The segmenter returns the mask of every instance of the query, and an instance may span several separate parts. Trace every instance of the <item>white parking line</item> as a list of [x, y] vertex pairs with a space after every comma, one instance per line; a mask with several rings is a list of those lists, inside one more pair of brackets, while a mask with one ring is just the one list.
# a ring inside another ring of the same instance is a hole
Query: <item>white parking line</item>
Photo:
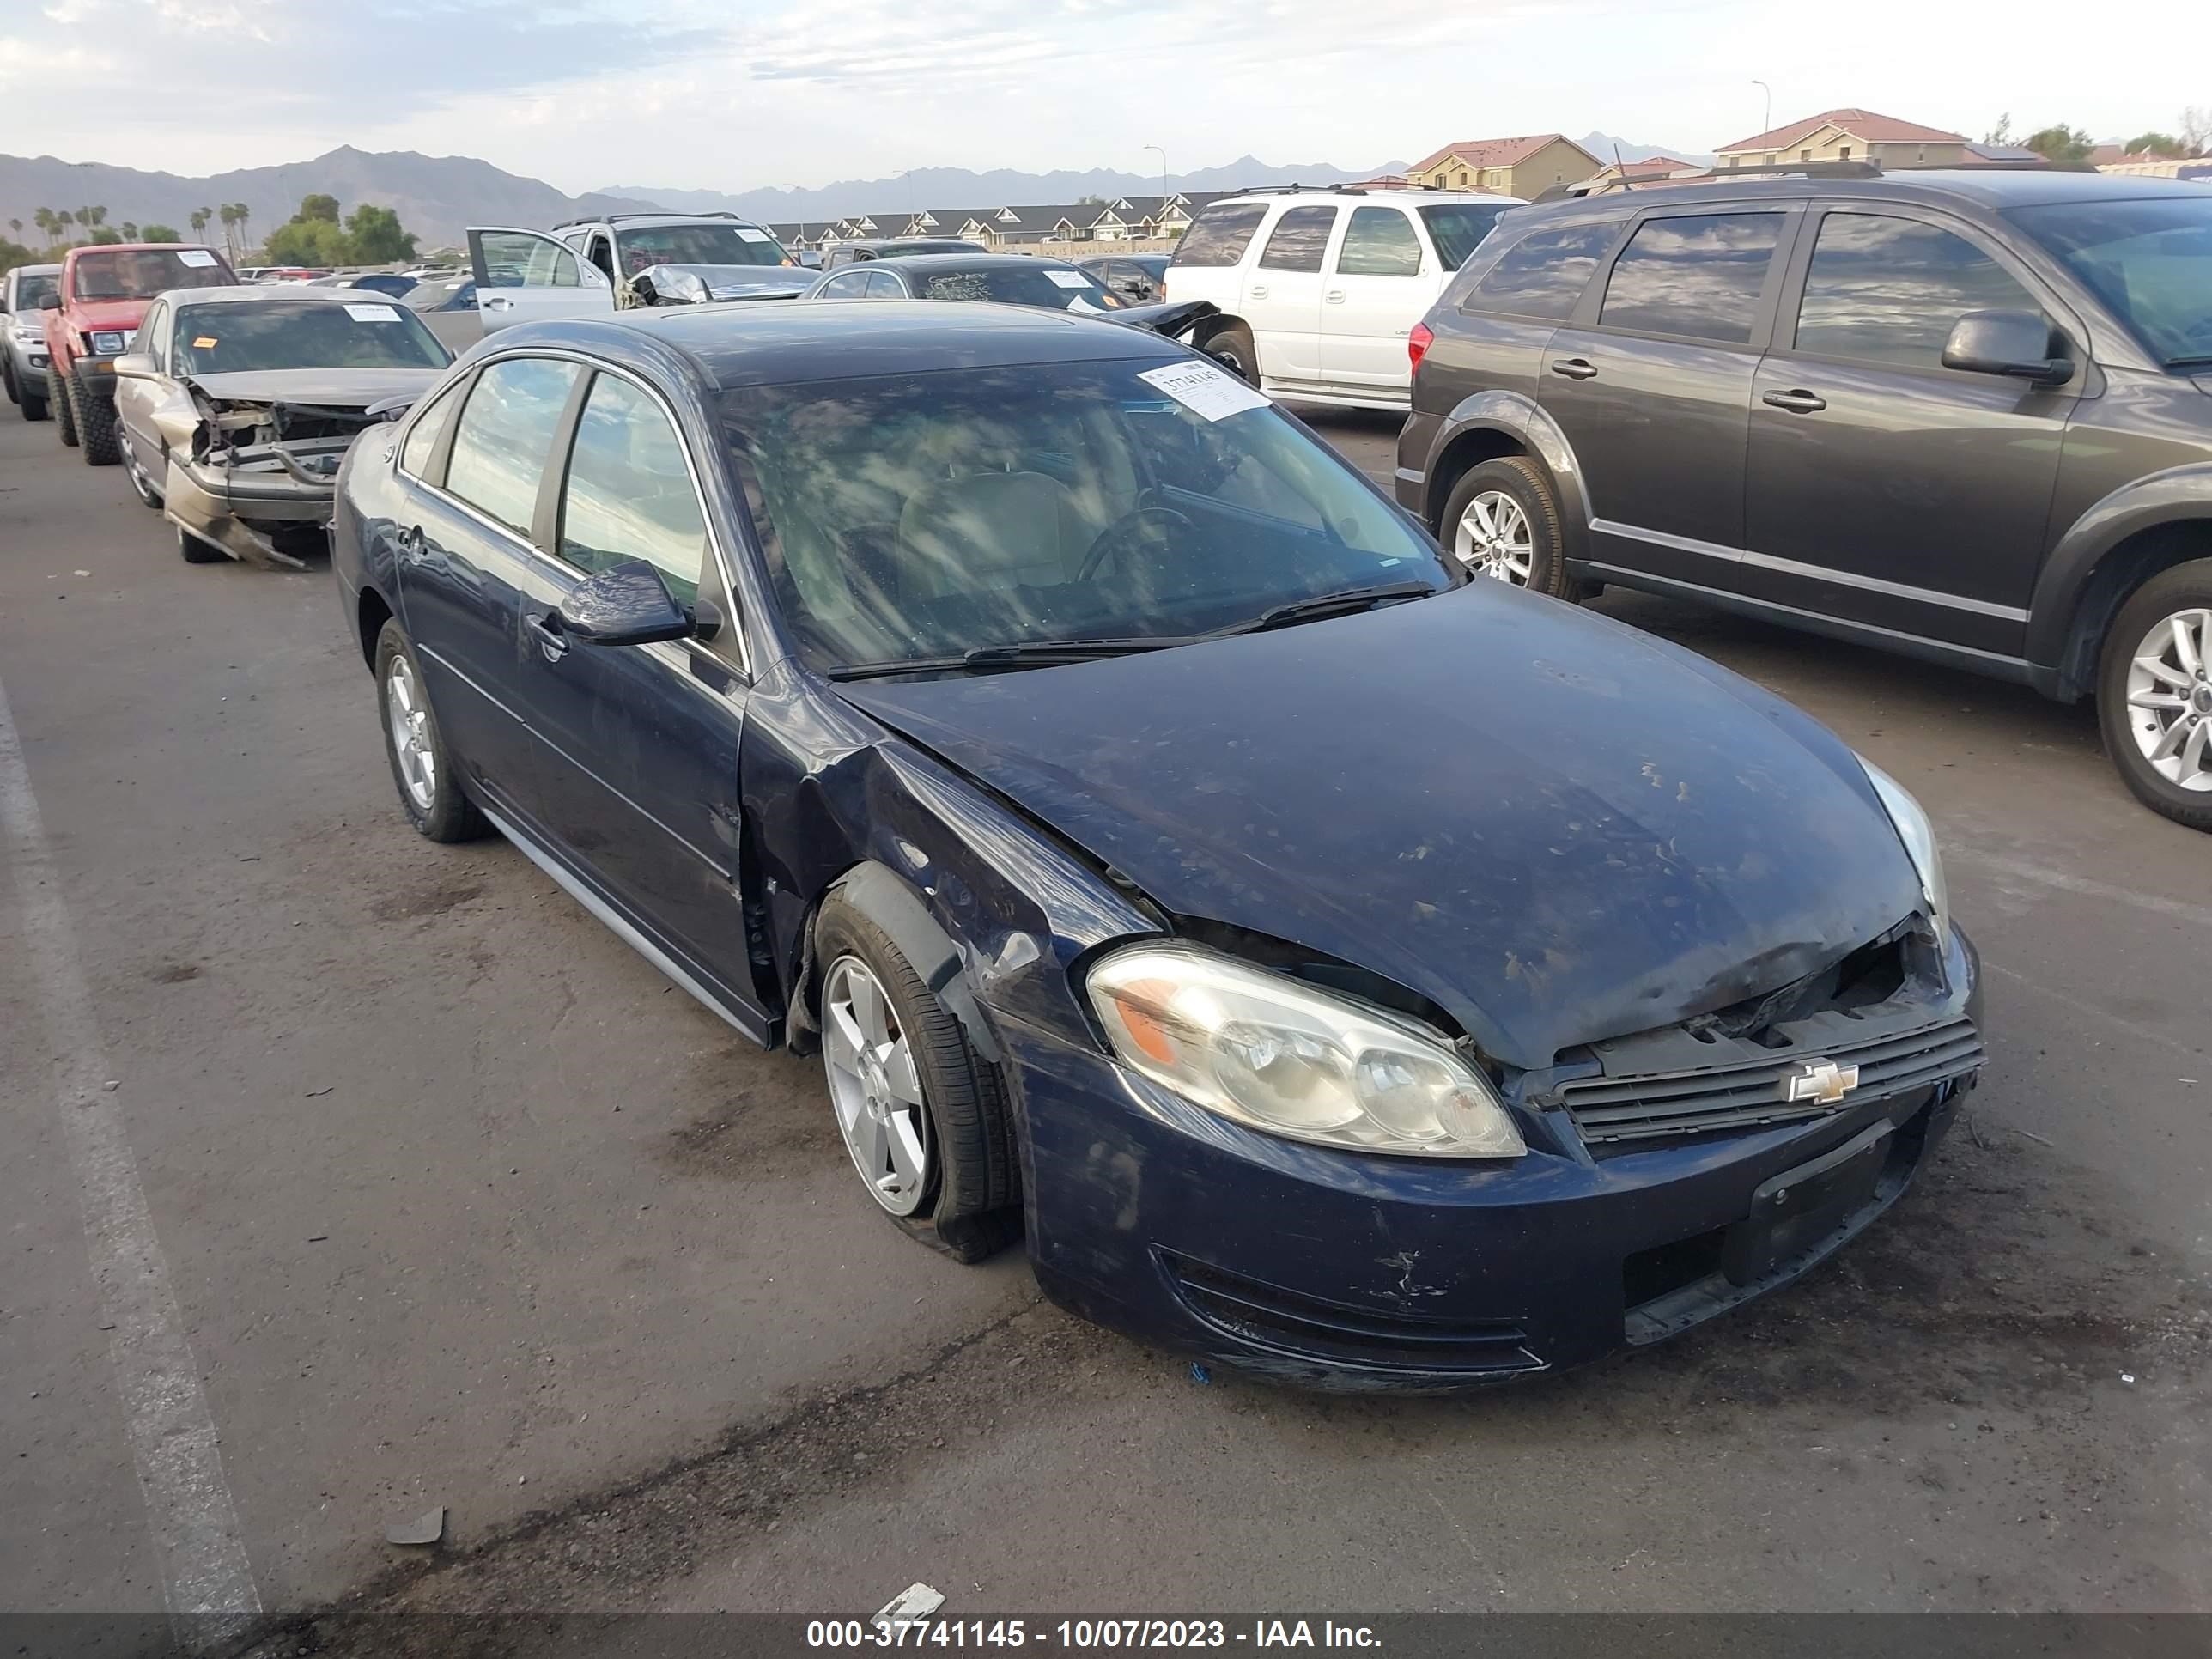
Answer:
[[106, 1073], [96, 1017], [6, 693], [0, 684], [0, 833], [22, 908], [25, 954], [52, 1051], [58, 1103], [77, 1180], [93, 1272], [112, 1333], [111, 1354], [154, 1543], [160, 1557], [165, 1600], [180, 1641], [195, 1647], [220, 1641], [261, 1609], [225, 1476], [216, 1431], [113, 1095], [103, 1089]]

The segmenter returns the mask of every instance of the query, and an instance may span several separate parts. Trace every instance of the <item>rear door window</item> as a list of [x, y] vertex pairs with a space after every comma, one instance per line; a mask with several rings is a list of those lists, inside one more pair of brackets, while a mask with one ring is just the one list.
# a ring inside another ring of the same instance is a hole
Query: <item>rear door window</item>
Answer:
[[1602, 327], [1684, 337], [1731, 344], [1748, 343], [1759, 301], [1785, 218], [1778, 212], [1674, 216], [1648, 219], [1638, 227], [1613, 266], [1600, 319]]
[[1190, 225], [1175, 250], [1174, 263], [1187, 266], [1233, 266], [1240, 261], [1268, 210], [1263, 202], [1209, 205]]
[[460, 382], [446, 389], [414, 420], [400, 453], [401, 470], [419, 478], [428, 478], [430, 462], [439, 440], [457, 404]]
[[1339, 275], [1418, 276], [1423, 258], [1419, 240], [1407, 215], [1395, 208], [1361, 207], [1353, 210], [1335, 266]]
[[1983, 308], [2041, 312], [2042, 307], [2002, 266], [1960, 235], [1925, 222], [1881, 215], [1830, 212], [1822, 220], [1805, 281], [1796, 333], [1796, 351], [1915, 368], [1936, 368], [1952, 327], [1965, 313]]
[[1258, 264], [1261, 269], [1291, 272], [1320, 272], [1325, 251], [1337, 214], [1337, 207], [1330, 205], [1294, 207], [1285, 213], [1272, 230]]
[[530, 534], [541, 482], [551, 453], [552, 441], [580, 371], [577, 363], [563, 360], [526, 357], [501, 360], [480, 372], [462, 410], [449, 457], [444, 487], [448, 492], [526, 538]]
[[897, 275], [885, 270], [877, 270], [867, 273], [866, 297], [890, 299], [908, 298], [904, 283]]
[[845, 299], [860, 297], [867, 292], [870, 272], [848, 270], [830, 279], [823, 284], [818, 297]]
[[1572, 313], [1600, 261], [1612, 246], [1620, 228], [1617, 222], [1601, 222], [1534, 232], [1507, 250], [1480, 279], [1464, 308], [1561, 321]]

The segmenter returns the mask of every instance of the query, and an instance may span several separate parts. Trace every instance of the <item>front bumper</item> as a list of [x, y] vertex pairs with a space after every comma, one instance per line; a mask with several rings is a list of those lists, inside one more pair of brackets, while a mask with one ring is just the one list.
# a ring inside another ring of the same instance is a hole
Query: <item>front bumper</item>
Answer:
[[43, 338], [29, 342], [17, 340], [10, 329], [0, 332], [0, 343], [4, 343], [18, 386], [33, 385], [43, 393], [42, 381], [50, 362]]
[[303, 536], [310, 541], [327, 535], [335, 495], [335, 470], [328, 479], [310, 478], [285, 465], [280, 458], [269, 456], [248, 465], [228, 466], [209, 461], [170, 460], [163, 495], [167, 515], [178, 525], [246, 562], [306, 568], [298, 550]]
[[114, 356], [80, 356], [74, 360], [71, 372], [82, 395], [112, 401], [116, 392], [116, 377], [113, 372]]
[[[1951, 1123], [1972, 1075], [1858, 1101], [1818, 1121], [1649, 1143], [1594, 1157], [1569, 1123], [1547, 1121], [1524, 1158], [1482, 1164], [1368, 1157], [1253, 1134], [1146, 1084], [1100, 1054], [1018, 1026], [1000, 1029], [1022, 1119], [1030, 1249], [1041, 1287], [1080, 1314], [1222, 1364], [1305, 1387], [1409, 1391], [1453, 1391], [1563, 1369], [1668, 1337], [1794, 1279], [1836, 1251], [1899, 1198]], [[1949, 1010], [1978, 1018], [1978, 963], [1961, 934], [1949, 961]]]

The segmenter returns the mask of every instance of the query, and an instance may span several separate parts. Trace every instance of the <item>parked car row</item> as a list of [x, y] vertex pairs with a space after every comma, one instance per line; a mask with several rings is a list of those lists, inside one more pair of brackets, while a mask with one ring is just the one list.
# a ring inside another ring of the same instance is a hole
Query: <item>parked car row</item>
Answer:
[[[2098, 700], [2123, 773], [2160, 811], [2212, 828], [2208, 304], [2212, 196], [2071, 173], [1830, 177], [1816, 172], [1528, 204], [1435, 192], [1253, 191], [1207, 207], [1146, 305], [1103, 270], [1025, 256], [881, 250], [818, 274], [750, 260], [734, 222], [659, 216], [471, 235], [473, 270], [390, 301], [310, 288], [166, 292], [113, 371], [133, 482], [238, 501], [262, 480], [326, 478], [337, 597], [368, 671], [401, 811], [432, 842], [498, 830], [667, 976], [744, 1034], [822, 1056], [831, 1109], [868, 1205], [962, 1261], [1024, 1237], [1041, 1284], [1066, 1306], [1238, 1367], [1325, 1386], [1457, 1388], [1531, 1375], [1672, 1335], [1802, 1275], [1897, 1200], [1984, 1066], [1976, 953], [1952, 915], [1934, 826], [1906, 791], [1794, 708], [1697, 656], [1573, 606], [1606, 584], [1680, 593]], [[210, 359], [259, 302], [306, 307], [263, 326], [339, 329], [327, 306], [436, 362], [358, 366], [342, 385], [318, 343], [311, 395]], [[1406, 410], [1392, 501], [1274, 404], [1271, 394]], [[490, 331], [449, 366], [430, 331], [466, 286]], [[283, 552], [279, 529], [206, 521], [210, 545]]]

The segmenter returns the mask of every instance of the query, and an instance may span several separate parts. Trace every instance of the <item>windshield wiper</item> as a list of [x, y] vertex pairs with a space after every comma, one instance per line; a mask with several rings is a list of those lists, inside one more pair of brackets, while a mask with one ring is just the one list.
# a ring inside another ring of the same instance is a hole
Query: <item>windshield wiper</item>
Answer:
[[1320, 595], [1279, 605], [1250, 619], [1218, 629], [1198, 638], [1212, 639], [1264, 631], [1333, 616], [1371, 609], [1384, 604], [1431, 595], [1439, 590], [1422, 580], [1407, 580]]
[[848, 681], [927, 672], [986, 672], [998, 669], [1073, 664], [1191, 643], [1191, 636], [1158, 636], [1155, 637], [1079, 639], [1018, 642], [981, 647], [955, 655], [903, 659], [889, 659], [839, 665], [823, 671], [830, 680]]

